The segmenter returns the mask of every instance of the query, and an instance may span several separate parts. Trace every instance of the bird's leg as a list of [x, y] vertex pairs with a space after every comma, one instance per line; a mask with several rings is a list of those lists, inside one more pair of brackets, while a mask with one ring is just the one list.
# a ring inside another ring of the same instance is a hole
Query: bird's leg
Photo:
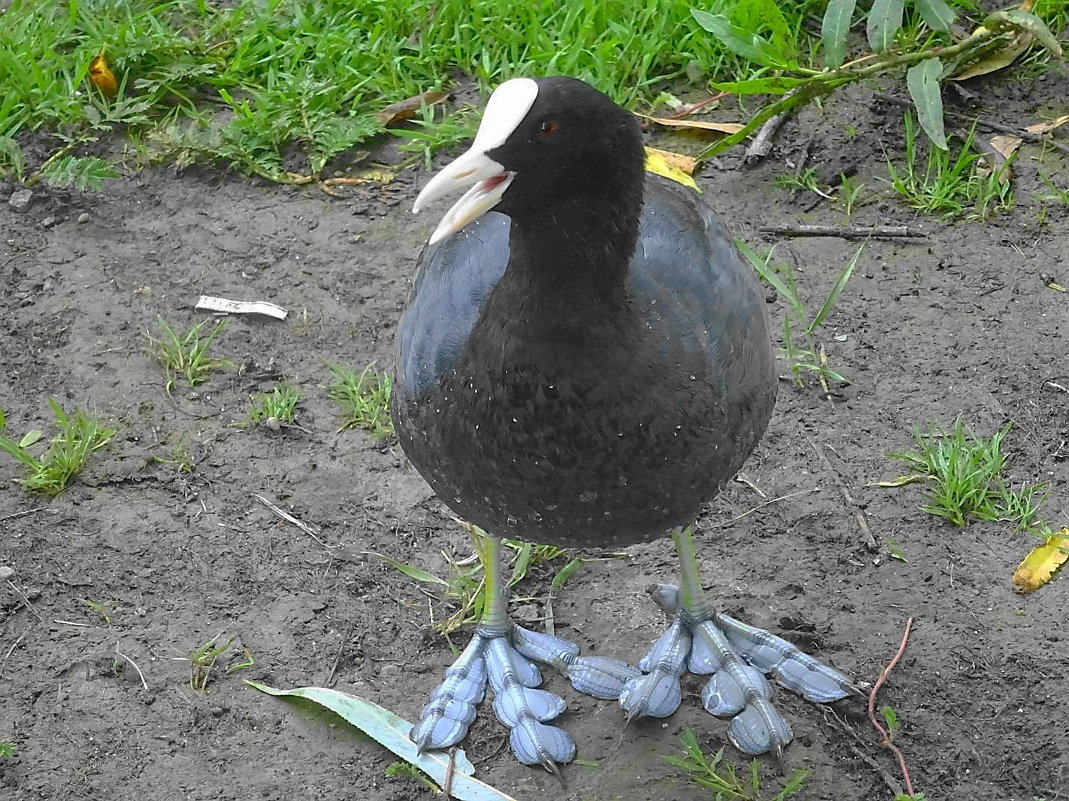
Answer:
[[681, 562], [681, 586], [659, 585], [653, 589], [654, 598], [674, 619], [668, 630], [651, 648], [639, 665], [644, 675], [628, 682], [619, 700], [631, 719], [643, 716], [664, 717], [673, 713], [681, 701], [679, 678], [685, 670], [698, 674], [712, 674], [702, 694], [705, 708], [714, 715], [732, 717], [727, 736], [738, 749], [749, 754], [771, 752], [778, 761], [792, 737], [790, 727], [769, 702], [771, 687], [764, 674], [770, 674], [781, 684], [816, 702], [834, 701], [856, 691], [846, 676], [806, 655], [785, 640], [721, 614], [715, 614], [706, 601], [701, 586], [691, 526], [671, 533]]
[[472, 640], [453, 665], [447, 669], [445, 681], [434, 690], [417, 723], [413, 726], [410, 737], [420, 750], [446, 748], [462, 740], [476, 715], [476, 706], [482, 701], [488, 682], [494, 694], [493, 708], [498, 719], [511, 729], [510, 744], [518, 759], [526, 764], [541, 765], [559, 777], [558, 763], [570, 762], [575, 756], [575, 743], [565, 730], [545, 723], [559, 716], [566, 706], [563, 699], [545, 690], [536, 689], [542, 680], [539, 669], [512, 644], [512, 625], [507, 616], [507, 590], [500, 570], [500, 540], [484, 535], [472, 525], [471, 531], [484, 572], [484, 611]]

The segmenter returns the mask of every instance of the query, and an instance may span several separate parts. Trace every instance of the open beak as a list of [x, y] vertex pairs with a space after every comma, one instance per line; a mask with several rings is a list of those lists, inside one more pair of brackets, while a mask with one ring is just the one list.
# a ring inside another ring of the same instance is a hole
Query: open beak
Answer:
[[506, 171], [502, 165], [487, 156], [483, 149], [473, 147], [444, 168], [427, 183], [414, 202], [413, 211], [417, 213], [433, 201], [467, 188], [465, 193], [445, 214], [428, 241], [432, 244], [459, 230], [498, 204], [516, 174]]

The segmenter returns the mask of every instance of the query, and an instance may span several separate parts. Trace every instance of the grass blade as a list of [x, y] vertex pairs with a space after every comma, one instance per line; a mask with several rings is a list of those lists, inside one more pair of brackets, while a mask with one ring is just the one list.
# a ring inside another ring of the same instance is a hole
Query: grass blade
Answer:
[[561, 589], [566, 582], [576, 573], [583, 564], [584, 560], [578, 557], [573, 559], [560, 569], [554, 576], [551, 582], [551, 589], [555, 591]]
[[858, 249], [851, 260], [840, 273], [821, 307], [806, 329], [806, 334], [811, 334], [820, 327], [835, 306], [836, 301], [848, 282], [864, 248], [862, 244]]
[[787, 299], [793, 296], [786, 285], [770, 266], [769, 262], [761, 258], [743, 240], [736, 240], [735, 244], [741, 253], [751, 265], [761, 278], [771, 285], [782, 298]]
[[421, 568], [417, 567], [401, 562], [390, 557], [376, 552], [366, 551], [365, 553], [376, 557], [389, 564], [402, 573], [418, 581], [437, 584], [444, 586], [449, 586], [448, 582]]
[[937, 57], [918, 62], [907, 71], [907, 87], [917, 109], [919, 122], [923, 129], [935, 146], [944, 151], [948, 150], [945, 134], [940, 79], [943, 69], [942, 61]]
[[756, 34], [733, 25], [728, 18], [696, 9], [692, 9], [691, 13], [700, 26], [712, 34], [726, 47], [737, 54], [755, 63], [774, 68], [783, 68], [789, 66], [786, 59], [776, 51], [770, 42]]
[[882, 52], [888, 49], [894, 42], [902, 23], [904, 8], [904, 0], [874, 0], [873, 4], [868, 17], [866, 29], [868, 41], [873, 51]]
[[[450, 758], [448, 753], [441, 751], [427, 751], [420, 753], [408, 736], [412, 723], [374, 703], [354, 695], [326, 688], [310, 687], [280, 690], [247, 679], [246, 684], [262, 692], [276, 697], [304, 699], [326, 708], [375, 740], [398, 756], [426, 773], [441, 785], [445, 783]], [[458, 749], [454, 756], [454, 769], [451, 780], [451, 797], [464, 801], [516, 801], [512, 797], [474, 778], [474, 767], [463, 751]]]
[[853, 13], [856, 7], [857, 0], [830, 0], [822, 21], [822, 37], [825, 53], [825, 66], [829, 68], [836, 68], [842, 65], [845, 58], [847, 37], [849, 33]]

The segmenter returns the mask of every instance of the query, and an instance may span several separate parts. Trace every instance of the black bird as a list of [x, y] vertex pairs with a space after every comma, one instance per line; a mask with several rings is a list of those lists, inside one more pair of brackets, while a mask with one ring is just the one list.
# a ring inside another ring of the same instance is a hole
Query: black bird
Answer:
[[[634, 117], [584, 82], [562, 77], [509, 80], [493, 92], [472, 147], [432, 179], [416, 199], [415, 211], [450, 192], [468, 190], [443, 218], [422, 255], [399, 330], [399, 363], [392, 411], [400, 442], [414, 465], [453, 512], [490, 536], [478, 540], [486, 574], [487, 612], [471, 642], [435, 691], [410, 736], [422, 748], [443, 748], [462, 740], [489, 681], [498, 717], [512, 729], [511, 744], [520, 761], [552, 770], [575, 757], [570, 735], [548, 722], [565, 709], [563, 700], [537, 687], [542, 679], [532, 660], [557, 665], [580, 690], [602, 698], [619, 698], [629, 717], [670, 715], [680, 704], [679, 676], [686, 670], [713, 675], [702, 697], [709, 712], [733, 718], [728, 735], [743, 752], [780, 754], [793, 734], [769, 701], [768, 673], [813, 701], [833, 701], [853, 690], [847, 678], [772, 635], [713, 612], [702, 594], [690, 525], [703, 507], [740, 468], [764, 432], [775, 401], [776, 383], [763, 292], [718, 218], [688, 188], [645, 172], [641, 133]], [[618, 660], [580, 657], [574, 644], [510, 624], [497, 560], [500, 535], [565, 546], [620, 547], [670, 534], [682, 561], [681, 588], [661, 586], [660, 603], [675, 612], [674, 622], [636, 669]]]

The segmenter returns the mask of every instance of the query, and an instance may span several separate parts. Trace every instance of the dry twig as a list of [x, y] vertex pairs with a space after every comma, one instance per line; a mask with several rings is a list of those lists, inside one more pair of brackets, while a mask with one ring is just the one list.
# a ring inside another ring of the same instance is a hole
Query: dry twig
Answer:
[[907, 226], [843, 226], [821, 225], [799, 225], [766, 225], [759, 228], [759, 232], [791, 236], [812, 236], [835, 237], [848, 239], [867, 238], [927, 238], [928, 234], [916, 228], [911, 228]]

